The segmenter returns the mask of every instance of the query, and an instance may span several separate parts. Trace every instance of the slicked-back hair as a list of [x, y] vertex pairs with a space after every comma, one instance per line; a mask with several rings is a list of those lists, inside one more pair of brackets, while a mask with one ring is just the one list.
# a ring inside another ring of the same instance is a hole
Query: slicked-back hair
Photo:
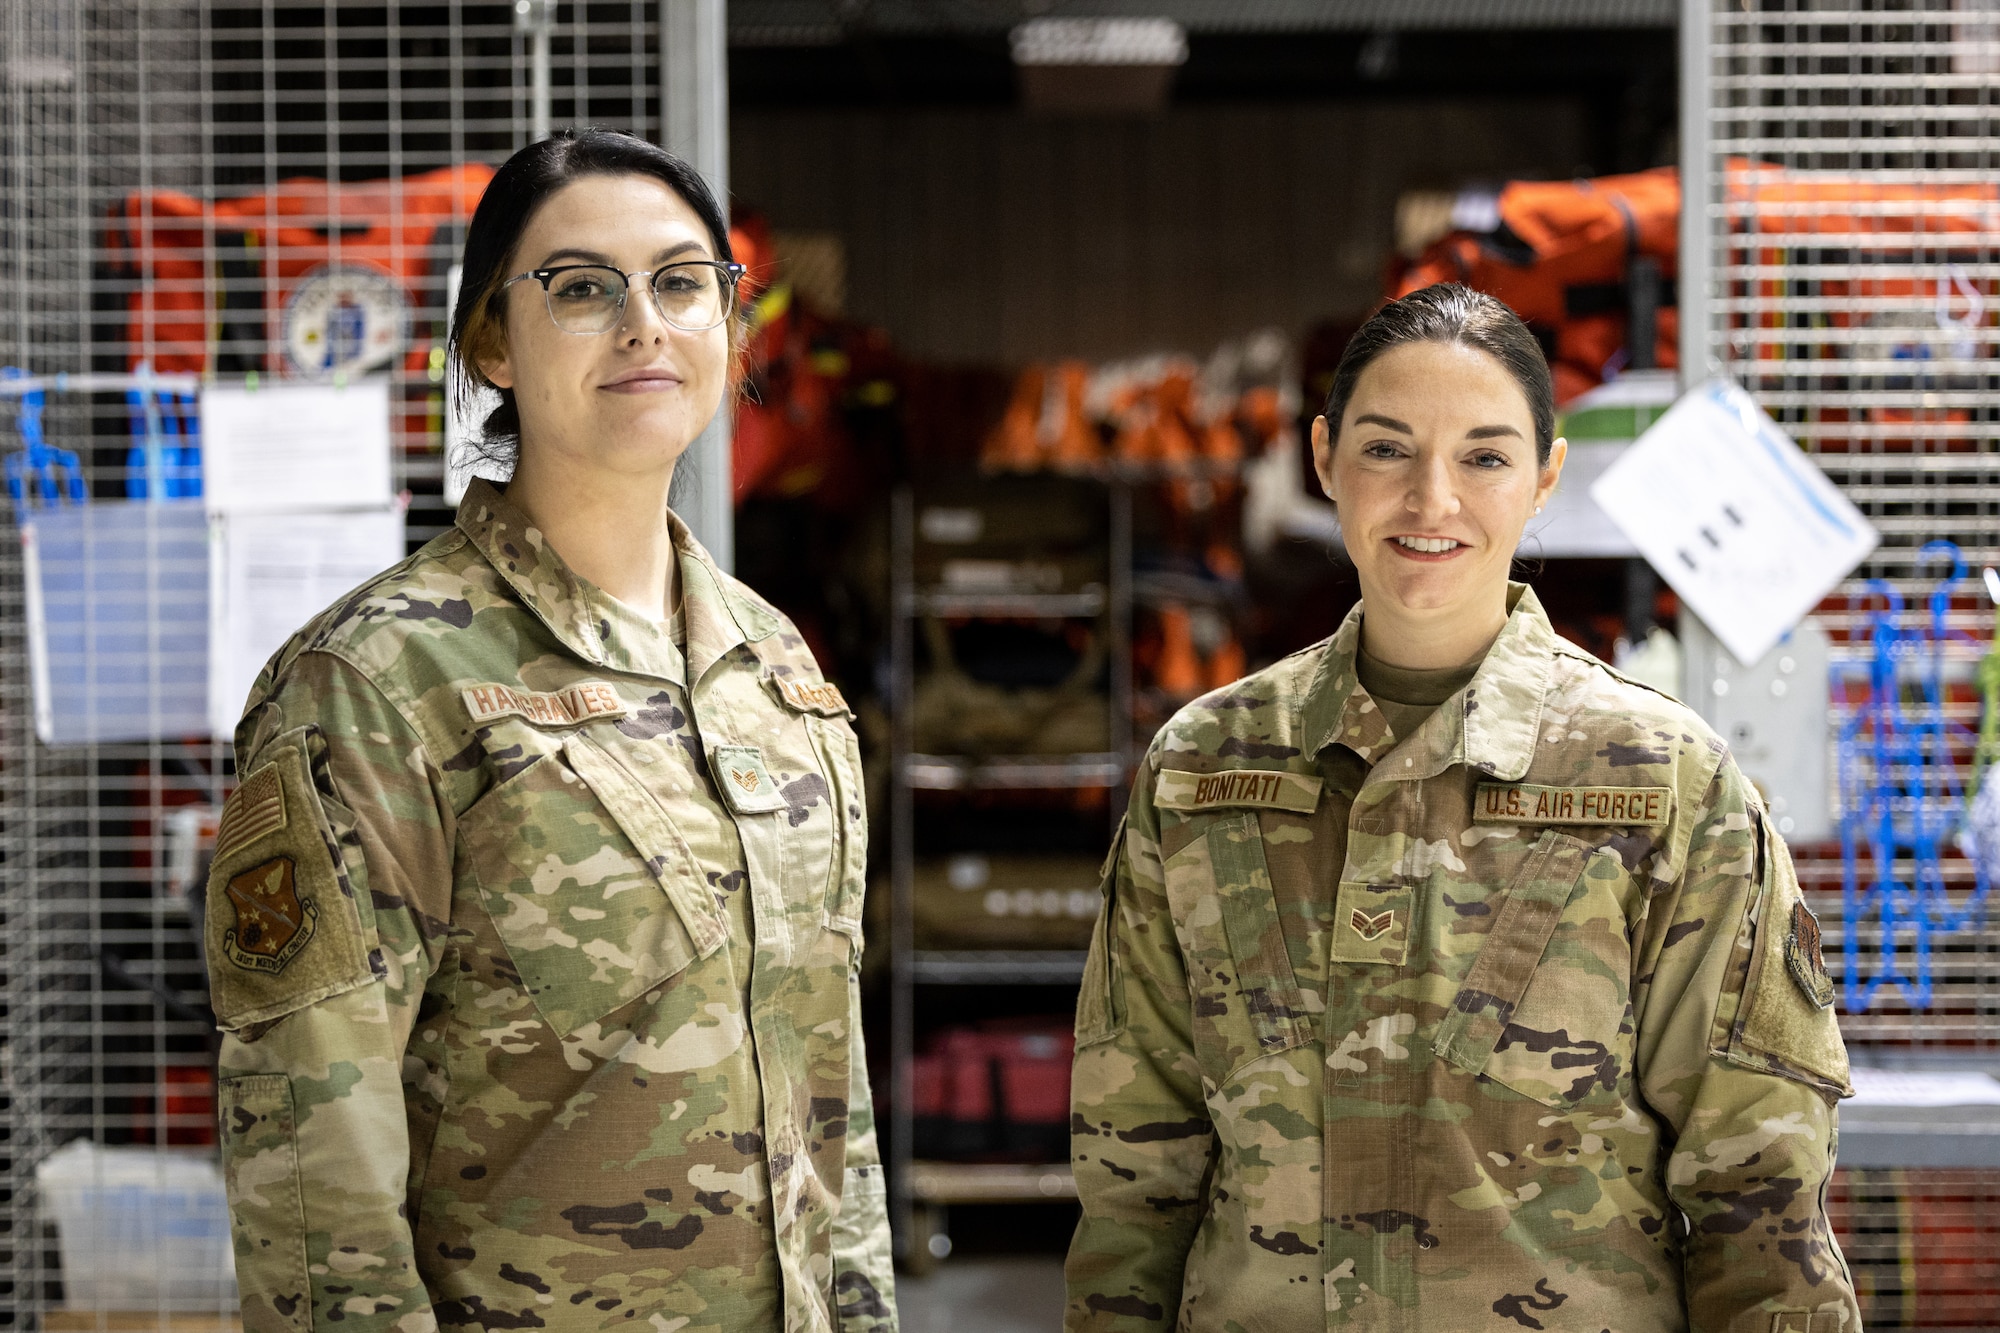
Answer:
[[1501, 364], [1521, 388], [1531, 413], [1538, 462], [1546, 467], [1551, 455], [1556, 421], [1551, 372], [1537, 340], [1514, 311], [1494, 297], [1452, 282], [1428, 286], [1384, 305], [1350, 339], [1338, 365], [1323, 411], [1331, 434], [1337, 440], [1343, 415], [1363, 371], [1385, 352], [1402, 345], [1427, 342], [1461, 345], [1485, 352]]
[[518, 242], [541, 205], [569, 183], [590, 176], [640, 176], [658, 179], [688, 204], [705, 226], [715, 259], [733, 263], [726, 219], [712, 192], [698, 172], [681, 159], [657, 145], [628, 133], [588, 128], [566, 129], [518, 151], [501, 167], [487, 187], [469, 224], [462, 255], [459, 295], [451, 315], [448, 351], [453, 393], [469, 396], [476, 387], [495, 388], [501, 401], [485, 418], [479, 454], [498, 465], [511, 466], [518, 456], [520, 420], [513, 391], [490, 384], [478, 362], [504, 353], [504, 320], [498, 298], [513, 266]]

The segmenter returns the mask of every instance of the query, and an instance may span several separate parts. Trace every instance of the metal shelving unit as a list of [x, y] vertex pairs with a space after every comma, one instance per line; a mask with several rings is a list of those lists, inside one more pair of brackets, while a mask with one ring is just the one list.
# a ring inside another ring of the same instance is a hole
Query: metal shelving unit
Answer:
[[1087, 952], [1079, 950], [913, 950], [907, 964], [914, 983], [928, 985], [1076, 985], [1082, 977]]
[[924, 1205], [945, 1206], [955, 1203], [1042, 1202], [1077, 1198], [1074, 1177], [1066, 1164], [1052, 1166], [923, 1162], [911, 1166], [911, 1191]]
[[[938, 987], [1045, 987], [1071, 991], [1081, 979], [1085, 953], [1071, 950], [917, 950], [914, 936], [915, 792], [1108, 790], [1114, 825], [1131, 773], [1132, 498], [1128, 484], [1113, 476], [1106, 481], [1107, 567], [1104, 580], [1069, 593], [988, 593], [917, 587], [915, 582], [916, 498], [910, 487], [899, 488], [892, 501], [891, 761], [890, 1100], [888, 1150], [897, 1256], [905, 1266], [920, 1270], [933, 1261], [932, 1238], [941, 1234], [942, 1210], [953, 1205], [1039, 1202], [1076, 1197], [1068, 1162], [1018, 1164], [919, 1161], [915, 1156], [912, 1071], [920, 990]], [[915, 689], [915, 623], [924, 616], [1099, 620], [1107, 632], [1109, 738], [1115, 748], [1105, 752], [975, 758], [914, 752], [911, 706]]]
[[975, 760], [960, 756], [910, 753], [902, 756], [901, 779], [912, 788], [931, 790], [1037, 790], [1114, 788], [1124, 784], [1127, 758], [1117, 751], [1057, 756]]

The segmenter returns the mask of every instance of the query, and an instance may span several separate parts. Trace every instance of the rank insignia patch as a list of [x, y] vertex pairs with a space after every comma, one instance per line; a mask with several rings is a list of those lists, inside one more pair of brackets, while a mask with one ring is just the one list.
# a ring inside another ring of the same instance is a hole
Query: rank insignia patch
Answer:
[[1337, 963], [1401, 966], [1407, 961], [1415, 891], [1409, 884], [1349, 880], [1339, 883], [1336, 905], [1336, 921], [1340, 924], [1331, 943], [1330, 958]]
[[1821, 932], [1816, 919], [1802, 900], [1794, 903], [1790, 930], [1785, 947], [1786, 962], [1792, 978], [1806, 998], [1818, 1008], [1825, 1009], [1832, 1005], [1835, 994], [1835, 986], [1824, 966], [1821, 945]]
[[1350, 925], [1357, 935], [1367, 941], [1373, 941], [1389, 931], [1394, 924], [1395, 915], [1392, 909], [1370, 917], [1358, 908], [1351, 912]]
[[226, 885], [225, 896], [235, 913], [235, 923], [223, 936], [224, 953], [237, 967], [276, 976], [283, 971], [309, 943], [318, 924], [318, 906], [308, 897], [301, 897], [296, 884], [294, 860], [281, 855], [234, 876]]
[[718, 786], [731, 808], [738, 813], [765, 813], [786, 808], [785, 798], [768, 772], [761, 747], [719, 745], [711, 748], [710, 755]]

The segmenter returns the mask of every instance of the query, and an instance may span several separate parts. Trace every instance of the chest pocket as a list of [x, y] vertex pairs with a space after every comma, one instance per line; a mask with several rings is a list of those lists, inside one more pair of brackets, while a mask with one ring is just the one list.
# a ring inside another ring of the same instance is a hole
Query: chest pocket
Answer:
[[1247, 810], [1198, 818], [1208, 826], [1200, 836], [1162, 864], [1165, 884], [1191, 987], [1193, 1041], [1202, 1069], [1219, 1086], [1248, 1062], [1310, 1042], [1314, 1035], [1292, 964], [1267, 865], [1257, 812]]
[[1615, 1095], [1630, 1072], [1633, 1038], [1629, 1001], [1630, 936], [1618, 890], [1626, 875], [1616, 855], [1551, 829], [1543, 833], [1509, 886], [1494, 923], [1434, 1040], [1443, 1059], [1545, 1105], [1561, 1108]]
[[706, 889], [689, 847], [657, 799], [587, 734], [569, 736], [562, 747], [491, 790], [460, 819], [460, 835], [479, 882], [482, 900], [537, 1011], [559, 1036], [568, 1034], [637, 998], [722, 946], [727, 925]]
[[[837, 694], [823, 707], [804, 706], [781, 693], [785, 711], [776, 715], [776, 725], [760, 737], [763, 747], [719, 747], [710, 753], [722, 771], [717, 779], [738, 815], [754, 875], [775, 873], [782, 885], [784, 910], [802, 941], [810, 928], [830, 929], [849, 936], [857, 960], [861, 939], [861, 911], [866, 879], [865, 797], [857, 742]], [[723, 757], [734, 749], [767, 765], [773, 790], [767, 801], [729, 787], [728, 765]]]

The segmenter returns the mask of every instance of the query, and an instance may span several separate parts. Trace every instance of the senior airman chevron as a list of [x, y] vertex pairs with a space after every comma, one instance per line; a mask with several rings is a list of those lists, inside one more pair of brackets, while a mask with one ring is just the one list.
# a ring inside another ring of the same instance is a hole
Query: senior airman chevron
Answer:
[[1642, 826], [1666, 825], [1672, 812], [1673, 792], [1668, 787], [1564, 786], [1483, 783], [1478, 786], [1474, 806], [1474, 821], [1493, 823], [1572, 824]]
[[1196, 811], [1233, 807], [1269, 808], [1309, 814], [1317, 807], [1323, 783], [1323, 778], [1290, 772], [1255, 769], [1231, 769], [1206, 774], [1168, 770], [1160, 772], [1154, 803], [1161, 809]]

